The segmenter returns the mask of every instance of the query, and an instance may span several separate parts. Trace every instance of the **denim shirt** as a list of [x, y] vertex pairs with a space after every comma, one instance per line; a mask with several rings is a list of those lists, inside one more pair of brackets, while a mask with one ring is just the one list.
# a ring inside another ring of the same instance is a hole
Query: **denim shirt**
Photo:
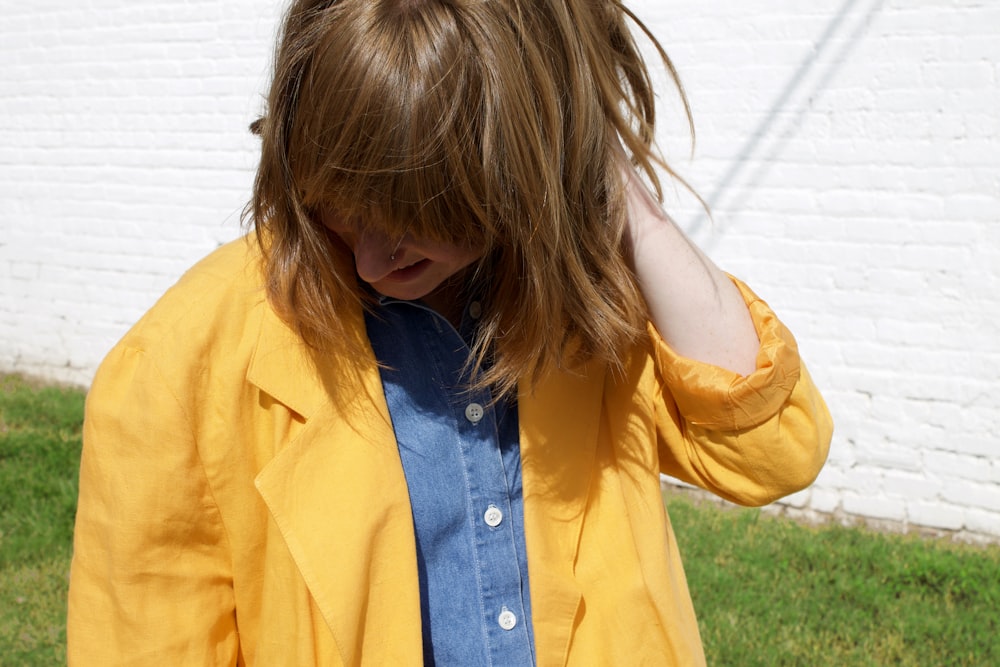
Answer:
[[493, 403], [489, 390], [470, 392], [465, 366], [480, 304], [472, 300], [465, 309], [460, 334], [444, 317], [420, 303], [381, 297], [375, 314], [365, 313], [367, 330], [376, 358], [383, 364], [380, 373], [407, 484], [414, 520], [421, 605], [424, 663], [428, 665], [533, 665], [534, 651], [523, 517], [523, 504], [516, 400]]

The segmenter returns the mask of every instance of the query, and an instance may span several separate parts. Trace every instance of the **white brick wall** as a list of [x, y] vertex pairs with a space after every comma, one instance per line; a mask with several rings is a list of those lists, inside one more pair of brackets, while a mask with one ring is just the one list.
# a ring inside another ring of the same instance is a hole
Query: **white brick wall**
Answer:
[[[685, 228], [727, 269], [746, 279], [789, 322], [838, 425], [829, 463], [814, 487], [787, 500], [789, 507], [1000, 537], [1000, 295], [1000, 4], [969, 0], [745, 0], [635, 0], [632, 5], [662, 39], [682, 73], [696, 116], [699, 144], [691, 160], [675, 97], [663, 89], [661, 142], [669, 157], [715, 209], [711, 225], [680, 188], [668, 202]], [[238, 220], [252, 174], [255, 141], [244, 129], [259, 111], [275, 23], [284, 2], [273, 0], [119, 0], [0, 2], [0, 367], [85, 384], [108, 347], [192, 261], [240, 232]]]
[[244, 128], [259, 112], [278, 9], [274, 0], [212, 2], [95, 0], [88, 3], [49, 0], [30, 3], [0, 2], [0, 315], [0, 367], [86, 384], [107, 348], [188, 265], [216, 245], [239, 234], [239, 213], [247, 196], [255, 141]]
[[680, 202], [679, 218], [723, 266], [748, 280], [788, 321], [835, 416], [837, 429], [829, 463], [814, 488], [789, 500], [797, 507], [1000, 537], [1000, 404], [996, 391], [1000, 377], [1000, 35], [1000, 4], [983, 2], [891, 0], [791, 2], [659, 2], [656, 30], [667, 42], [686, 83], [698, 124], [699, 141], [694, 162], [687, 162], [684, 143], [668, 136], [663, 142], [715, 208], [714, 229], [689, 202]]

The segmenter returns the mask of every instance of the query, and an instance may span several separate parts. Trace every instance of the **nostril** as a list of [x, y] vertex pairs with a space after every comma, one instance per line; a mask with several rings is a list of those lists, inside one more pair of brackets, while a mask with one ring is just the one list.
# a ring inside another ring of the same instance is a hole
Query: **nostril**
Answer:
[[396, 268], [394, 260], [390, 259], [392, 247], [386, 241], [385, 237], [378, 238], [370, 233], [358, 238], [353, 250], [357, 274], [367, 282], [376, 282], [390, 273]]

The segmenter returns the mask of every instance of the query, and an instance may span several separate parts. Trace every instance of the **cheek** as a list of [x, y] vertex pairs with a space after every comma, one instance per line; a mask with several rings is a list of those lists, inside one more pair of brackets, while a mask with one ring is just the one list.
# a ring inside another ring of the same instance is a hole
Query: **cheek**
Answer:
[[483, 253], [476, 249], [452, 246], [449, 246], [444, 254], [447, 258], [447, 262], [452, 265], [458, 267], [465, 267], [481, 258]]
[[329, 213], [324, 213], [318, 219], [324, 227], [330, 231], [345, 245], [353, 249], [357, 242], [359, 226], [356, 221], [345, 219], [339, 216]]
[[356, 236], [348, 232], [331, 229], [335, 242], [341, 249], [353, 254], [356, 244]]

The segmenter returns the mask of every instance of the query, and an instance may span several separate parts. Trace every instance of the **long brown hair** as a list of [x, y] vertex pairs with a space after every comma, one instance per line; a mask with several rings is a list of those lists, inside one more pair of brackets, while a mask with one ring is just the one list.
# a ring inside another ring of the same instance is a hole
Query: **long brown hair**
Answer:
[[315, 349], [329, 350], [349, 339], [337, 310], [362, 298], [351, 264], [333, 235], [319, 220], [325, 210], [380, 226], [386, 234], [433, 238], [487, 249], [472, 273], [476, 288], [487, 296], [472, 356], [477, 368], [488, 354], [493, 363], [477, 384], [493, 386], [499, 396], [513, 389], [520, 378], [534, 380], [551, 367], [597, 358], [619, 369], [629, 347], [645, 339], [646, 310], [628, 261], [622, 167], [631, 158], [660, 193], [655, 165], [669, 170], [653, 150], [655, 110], [651, 77], [627, 24], [630, 19], [654, 45], [689, 109], [672, 65], [660, 44], [628, 9], [614, 0], [295, 0], [288, 11], [277, 45], [273, 80], [264, 117], [255, 125], [262, 139], [261, 160], [249, 208], [264, 255], [268, 295], [273, 306]]

